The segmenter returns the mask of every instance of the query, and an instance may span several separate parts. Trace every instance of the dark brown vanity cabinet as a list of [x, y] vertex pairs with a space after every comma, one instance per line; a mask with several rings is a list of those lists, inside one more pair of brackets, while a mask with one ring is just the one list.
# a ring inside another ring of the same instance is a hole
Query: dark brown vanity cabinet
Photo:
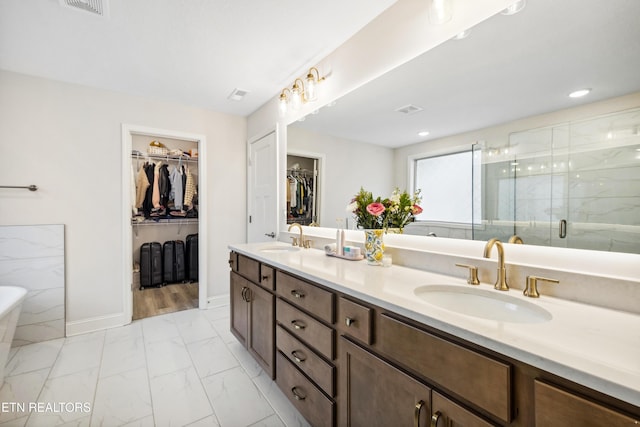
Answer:
[[302, 415], [314, 426], [423, 426], [440, 427], [465, 426], [469, 427], [502, 426], [519, 427], [542, 426], [640, 426], [640, 408], [597, 392], [434, 328], [404, 317], [396, 313], [298, 277], [239, 254], [231, 255], [231, 329], [266, 370], [275, 368], [276, 383]]
[[238, 270], [230, 272], [231, 331], [236, 337], [249, 351], [267, 374], [275, 378], [275, 297], [273, 293], [274, 283], [274, 269], [242, 255], [237, 254], [235, 264]]

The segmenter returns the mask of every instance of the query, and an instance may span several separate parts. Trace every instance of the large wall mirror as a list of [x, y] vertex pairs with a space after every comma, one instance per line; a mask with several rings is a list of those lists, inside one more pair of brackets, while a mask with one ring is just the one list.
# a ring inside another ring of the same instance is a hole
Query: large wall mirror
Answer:
[[[453, 39], [395, 69], [287, 128], [287, 152], [315, 159], [325, 175], [317, 178], [313, 219], [323, 227], [355, 227], [345, 209], [352, 197], [362, 186], [376, 194], [389, 195], [395, 187], [413, 189], [416, 161], [470, 151], [471, 184], [477, 189], [469, 202], [468, 221], [437, 221], [428, 219], [431, 187], [446, 186], [446, 180], [422, 187], [425, 216], [404, 231], [409, 233], [484, 240], [495, 236], [505, 240], [517, 233], [528, 244], [640, 253], [640, 28], [637, 24], [640, 8], [638, 0], [614, 0], [607, 2], [592, 0], [534, 0], [515, 16], [499, 14], [470, 29], [466, 38]], [[569, 98], [568, 93], [586, 87], [592, 91], [583, 98]]]

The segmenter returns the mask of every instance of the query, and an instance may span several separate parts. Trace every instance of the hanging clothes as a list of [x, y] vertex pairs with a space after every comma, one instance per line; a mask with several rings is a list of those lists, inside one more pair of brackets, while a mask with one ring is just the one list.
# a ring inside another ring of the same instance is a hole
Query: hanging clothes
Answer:
[[145, 218], [149, 218], [153, 207], [153, 201], [152, 203], [153, 196], [153, 192], [155, 172], [155, 165], [152, 163], [146, 163], [144, 167], [147, 178], [149, 185], [146, 192], [143, 204], [143, 211]]
[[170, 198], [174, 200], [174, 209], [179, 210], [183, 210], [184, 194], [184, 189], [182, 180], [183, 176], [181, 164], [177, 167], [174, 166], [171, 172], [170, 176], [171, 188]]
[[196, 193], [196, 186], [195, 181], [191, 173], [189, 168], [187, 166], [186, 179], [185, 193], [184, 200], [184, 205], [187, 206], [192, 207], [193, 199]]
[[163, 164], [159, 170], [159, 181], [160, 203], [161, 209], [166, 209], [169, 204], [169, 199], [171, 187], [170, 182], [170, 176], [167, 164]]
[[154, 172], [153, 190], [152, 199], [153, 209], [160, 209], [161, 205], [160, 204], [160, 188], [159, 184], [160, 170], [161, 165], [162, 167], [162, 162], [159, 162], [155, 165]]
[[146, 163], [142, 166], [141, 166], [138, 172], [136, 180], [136, 200], [135, 205], [138, 209], [143, 207], [143, 205], [147, 190], [150, 185], [146, 172], [145, 167]]

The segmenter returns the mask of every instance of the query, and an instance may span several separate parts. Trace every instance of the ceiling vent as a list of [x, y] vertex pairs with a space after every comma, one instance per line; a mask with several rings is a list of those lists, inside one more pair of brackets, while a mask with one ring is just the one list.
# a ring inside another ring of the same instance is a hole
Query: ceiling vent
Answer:
[[423, 108], [417, 106], [411, 105], [407, 105], [394, 110], [397, 112], [401, 113], [405, 115], [411, 115], [423, 110]]
[[236, 101], [241, 101], [249, 92], [241, 89], [235, 88], [228, 97], [228, 99]]
[[81, 10], [96, 15], [104, 17], [108, 17], [108, 0], [60, 0], [60, 4], [66, 7], [76, 10]]

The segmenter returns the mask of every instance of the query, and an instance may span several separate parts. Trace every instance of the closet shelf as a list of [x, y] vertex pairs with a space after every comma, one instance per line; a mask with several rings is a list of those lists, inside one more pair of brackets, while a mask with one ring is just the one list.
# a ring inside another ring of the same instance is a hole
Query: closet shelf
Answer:
[[148, 160], [146, 159], [154, 160], [177, 161], [182, 160], [183, 162], [196, 163], [198, 162], [198, 157], [193, 157], [195, 158], [190, 157], [174, 155], [162, 155], [140, 154], [131, 154], [132, 159], [141, 160]]
[[132, 225], [177, 225], [198, 224], [198, 218], [181, 218], [177, 217], [175, 218], [160, 218], [156, 220], [152, 219], [146, 219], [142, 221], [139, 221], [132, 217]]

